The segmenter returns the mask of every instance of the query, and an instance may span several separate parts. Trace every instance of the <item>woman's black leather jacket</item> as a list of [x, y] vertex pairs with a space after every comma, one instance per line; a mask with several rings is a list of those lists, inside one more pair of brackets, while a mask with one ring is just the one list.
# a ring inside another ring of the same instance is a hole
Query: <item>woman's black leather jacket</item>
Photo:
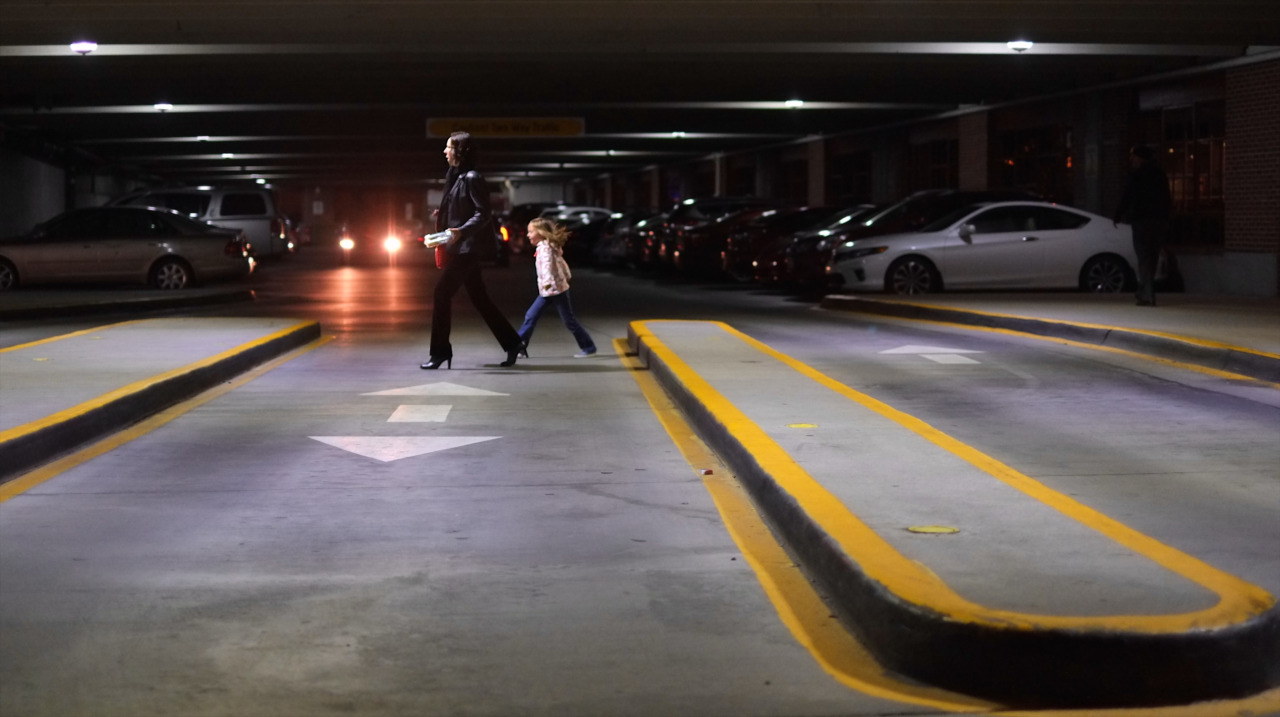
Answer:
[[461, 238], [448, 246], [448, 253], [453, 254], [485, 253], [494, 248], [495, 234], [489, 200], [488, 188], [483, 176], [473, 169], [451, 168], [446, 176], [446, 190], [441, 202], [437, 219], [437, 229], [462, 228]]

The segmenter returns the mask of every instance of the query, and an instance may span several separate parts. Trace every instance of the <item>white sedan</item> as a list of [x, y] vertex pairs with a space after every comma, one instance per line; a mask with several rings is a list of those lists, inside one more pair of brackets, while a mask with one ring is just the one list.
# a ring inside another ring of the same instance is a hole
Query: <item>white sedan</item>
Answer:
[[1132, 283], [1137, 259], [1132, 248], [1131, 227], [1089, 212], [1048, 202], [1020, 201], [972, 205], [923, 227], [920, 231], [851, 240], [836, 249], [826, 269], [831, 287], [855, 291], [883, 291], [899, 294], [919, 294], [954, 289], [1076, 288], [1096, 292], [1121, 292]]
[[173, 211], [134, 207], [99, 207], [73, 210], [44, 223], [25, 236], [0, 240], [0, 292], [24, 285], [61, 282], [117, 282], [148, 283], [159, 289], [181, 289], [203, 280], [245, 277], [255, 265], [242, 231], [219, 228], [181, 216]]

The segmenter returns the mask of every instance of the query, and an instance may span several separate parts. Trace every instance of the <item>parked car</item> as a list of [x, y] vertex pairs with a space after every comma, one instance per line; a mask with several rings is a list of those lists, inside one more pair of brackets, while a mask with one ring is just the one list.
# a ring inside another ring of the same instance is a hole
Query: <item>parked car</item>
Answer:
[[605, 225], [593, 249], [593, 257], [596, 264], [602, 266], [624, 266], [629, 262], [628, 246], [635, 233], [640, 230], [648, 219], [655, 216], [655, 212], [648, 210], [615, 212], [611, 218]]
[[272, 190], [256, 186], [236, 187], [201, 187], [189, 188], [159, 188], [136, 191], [107, 202], [109, 206], [140, 206], [174, 210], [192, 219], [209, 222], [214, 225], [243, 231], [258, 257], [281, 257], [297, 249], [291, 225], [278, 207]]
[[984, 201], [1039, 200], [1039, 196], [1020, 190], [962, 190], [942, 189], [919, 191], [877, 212], [865, 215], [833, 231], [831, 235], [822, 239], [810, 239], [795, 247], [787, 247], [782, 270], [787, 282], [792, 288], [803, 291], [820, 291], [826, 288], [826, 266], [836, 245], [851, 239], [918, 230], [924, 226], [963, 207]]
[[200, 282], [248, 276], [255, 265], [243, 231], [219, 228], [169, 211], [135, 207], [100, 207], [72, 210], [43, 223], [24, 236], [0, 240], [0, 290], [43, 283], [110, 282], [148, 283], [159, 289], [183, 289]]
[[559, 206], [542, 210], [541, 215], [565, 226], [570, 231], [570, 239], [565, 245], [563, 250], [567, 259], [571, 262], [589, 263], [592, 259], [594, 246], [603, 230], [614, 214], [613, 210], [594, 206]]
[[815, 230], [794, 235], [782, 250], [782, 272], [786, 282], [792, 289], [806, 292], [825, 287], [826, 267], [835, 246], [862, 221], [875, 213], [876, 206], [871, 204], [861, 204], [846, 208], [828, 225]]
[[720, 257], [720, 267], [722, 272], [740, 281], [750, 281], [753, 275], [752, 262], [768, 244], [797, 233], [818, 228], [829, 223], [836, 210], [830, 207], [785, 207], [765, 211], [728, 235]]
[[671, 258], [673, 266], [678, 272], [700, 276], [719, 275], [723, 260], [723, 255], [730, 235], [768, 211], [773, 211], [777, 207], [749, 206], [677, 233], [674, 251]]
[[513, 252], [521, 253], [529, 249], [527, 237], [527, 226], [530, 221], [541, 216], [543, 211], [553, 207], [564, 206], [564, 202], [528, 202], [515, 205], [500, 218], [501, 224], [507, 231], [507, 242]]
[[[790, 235], [784, 235], [765, 245], [751, 263], [752, 280], [761, 285], [785, 287], [793, 289], [800, 288], [792, 276], [788, 262], [788, 250], [797, 242], [806, 241], [811, 237], [824, 240], [841, 234], [857, 224], [857, 220], [864, 218], [874, 212], [873, 205], [862, 204], [848, 207], [839, 212], [824, 226], [805, 232], [797, 232]], [[822, 268], [825, 282], [825, 263]]]
[[[748, 196], [739, 197], [690, 198], [681, 201], [670, 210], [666, 219], [655, 231], [656, 253], [655, 259], [659, 264], [674, 265], [678, 253], [700, 253], [688, 242], [687, 237], [719, 219], [742, 210], [774, 208], [780, 206], [780, 202]], [[713, 254], [718, 257], [719, 247]]]
[[1135, 261], [1129, 225], [1115, 226], [1111, 219], [1051, 202], [988, 202], [964, 207], [914, 232], [845, 240], [835, 251], [827, 272], [834, 284], [846, 290], [920, 294], [950, 289], [1077, 288], [1097, 292], [1119, 292], [1132, 284]]
[[633, 267], [648, 267], [654, 265], [657, 260], [658, 233], [667, 220], [670, 212], [660, 212], [638, 221], [628, 236], [626, 249], [627, 263]]

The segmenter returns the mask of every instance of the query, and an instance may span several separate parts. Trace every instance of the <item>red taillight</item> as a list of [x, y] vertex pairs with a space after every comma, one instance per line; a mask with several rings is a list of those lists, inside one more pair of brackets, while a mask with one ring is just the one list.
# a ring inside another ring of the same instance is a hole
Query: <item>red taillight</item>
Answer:
[[270, 232], [274, 235], [283, 238], [286, 236], [285, 223], [279, 219], [273, 219], [271, 225]]
[[510, 242], [510, 237], [508, 229], [504, 226], [500, 226], [500, 232], [503, 242]]
[[250, 246], [242, 233], [241, 235], [229, 241], [224, 248], [224, 253], [229, 256], [247, 256], [249, 252]]

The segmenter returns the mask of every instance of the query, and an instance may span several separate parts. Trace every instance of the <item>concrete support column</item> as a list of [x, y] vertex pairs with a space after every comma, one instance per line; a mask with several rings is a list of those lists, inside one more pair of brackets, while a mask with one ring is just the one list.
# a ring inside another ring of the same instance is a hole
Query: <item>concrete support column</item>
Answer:
[[877, 145], [872, 152], [872, 201], [878, 203], [895, 201], [901, 198], [902, 186], [903, 145], [887, 141]]
[[1230, 269], [1223, 275], [1231, 278], [1225, 292], [1276, 296], [1280, 291], [1280, 138], [1280, 60], [1228, 70], [1226, 74], [1226, 126], [1227, 156], [1225, 176], [1225, 259]]
[[808, 142], [808, 205], [813, 206], [825, 206], [827, 202], [826, 142], [824, 138], [818, 137]]
[[981, 111], [958, 116], [958, 134], [959, 190], [985, 190], [989, 188], [989, 150], [988, 111]]
[[772, 197], [775, 184], [777, 161], [776, 155], [772, 153], [766, 153], [756, 155], [755, 193], [756, 197]]
[[650, 208], [655, 211], [661, 211], [663, 207], [661, 192], [661, 174], [658, 167], [654, 167], [650, 169], [650, 196], [649, 198]]
[[713, 157], [714, 186], [713, 191], [714, 196], [719, 197], [725, 196], [727, 181], [725, 156], [718, 154]]

